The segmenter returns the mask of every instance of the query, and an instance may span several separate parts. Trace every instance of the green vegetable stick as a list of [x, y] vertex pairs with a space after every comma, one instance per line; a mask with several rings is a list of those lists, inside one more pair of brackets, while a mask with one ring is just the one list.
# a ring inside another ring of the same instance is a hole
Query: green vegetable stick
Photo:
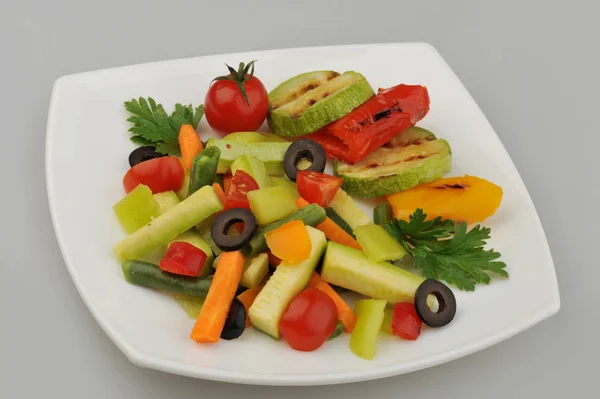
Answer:
[[362, 358], [369, 360], [375, 358], [377, 337], [384, 319], [384, 311], [386, 304], [385, 300], [368, 299], [366, 300], [358, 300], [356, 303], [355, 312], [357, 316], [356, 323], [350, 338], [350, 347], [353, 353]]
[[248, 155], [256, 157], [264, 163], [267, 171], [271, 175], [283, 175], [283, 162], [287, 149], [291, 143], [287, 142], [252, 142], [246, 143], [222, 139], [209, 139], [206, 144], [207, 148], [218, 147], [221, 151], [217, 173], [223, 174], [228, 172], [232, 163], [243, 155]]
[[381, 203], [376, 206], [373, 211], [373, 219], [375, 224], [378, 225], [383, 226], [388, 223], [392, 222], [393, 218], [393, 212], [391, 206], [387, 203]]
[[213, 214], [223, 209], [223, 205], [217, 196], [212, 186], [205, 186], [171, 209], [124, 239], [114, 247], [114, 251], [120, 260], [133, 259], [139, 259], [171, 241], [176, 237]]
[[122, 263], [122, 269], [125, 279], [131, 284], [137, 285], [158, 290], [191, 296], [205, 298], [208, 292], [212, 278], [199, 278], [182, 276], [165, 272], [160, 269], [157, 265], [147, 262], [135, 260], [127, 260]]
[[219, 159], [221, 152], [218, 147], [211, 147], [203, 150], [194, 158], [190, 174], [190, 181], [187, 195], [189, 196], [204, 186], [212, 185], [215, 180]]

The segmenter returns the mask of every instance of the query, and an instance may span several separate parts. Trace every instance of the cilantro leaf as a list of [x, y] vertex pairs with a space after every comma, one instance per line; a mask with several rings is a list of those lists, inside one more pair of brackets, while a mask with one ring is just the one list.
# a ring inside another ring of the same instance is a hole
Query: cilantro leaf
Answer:
[[485, 250], [486, 240], [490, 238], [491, 229], [477, 225], [467, 232], [467, 224], [463, 222], [459, 224], [449, 219], [443, 220], [439, 217], [426, 221], [426, 216], [420, 208], [410, 217], [408, 222], [396, 219], [392, 222], [386, 225], [386, 230], [400, 242], [414, 256], [414, 267], [422, 270], [423, 275], [428, 278], [444, 280], [462, 290], [473, 291], [476, 285], [482, 283], [487, 285], [490, 281], [490, 273], [505, 277], [509, 276], [504, 262], [496, 260], [502, 255], [494, 250]]
[[185, 124], [191, 124], [195, 130], [204, 114], [204, 109], [203, 104], [195, 108], [190, 104], [186, 106], [178, 103], [171, 115], [168, 115], [163, 106], [150, 97], [146, 98], [141, 97], [138, 99], [133, 99], [124, 103], [126, 110], [133, 115], [126, 120], [134, 125], [129, 130], [132, 134], [131, 139], [134, 143], [142, 145], [152, 145], [157, 147], [157, 151], [164, 154], [174, 155], [178, 155], [180, 151], [177, 140], [181, 126]]

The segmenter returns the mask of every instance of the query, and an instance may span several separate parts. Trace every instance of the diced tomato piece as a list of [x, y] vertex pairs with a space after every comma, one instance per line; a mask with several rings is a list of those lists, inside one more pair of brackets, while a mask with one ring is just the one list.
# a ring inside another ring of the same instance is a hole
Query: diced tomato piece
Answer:
[[393, 334], [407, 340], [415, 340], [419, 337], [422, 325], [422, 322], [417, 313], [413, 303], [401, 303], [403, 302], [394, 304], [392, 316], [392, 328]]
[[234, 208], [241, 208], [250, 209], [249, 201], [247, 196], [248, 192], [259, 189], [257, 182], [247, 173], [242, 170], [237, 170], [234, 176], [232, 177], [227, 194], [227, 198], [224, 205], [224, 210], [228, 210]]
[[123, 187], [128, 194], [140, 184], [144, 184], [150, 188], [154, 194], [166, 191], [178, 191], [182, 186], [185, 176], [185, 172], [180, 160], [175, 157], [162, 157], [151, 159], [137, 164], [130, 168], [123, 179]]
[[297, 186], [300, 196], [310, 203], [315, 203], [323, 207], [327, 207], [343, 183], [343, 179], [323, 173], [306, 170], [298, 171], [297, 178]]
[[199, 275], [207, 259], [207, 255], [203, 251], [191, 244], [186, 242], [173, 242], [169, 247], [164, 257], [160, 262], [159, 266], [161, 270], [175, 274], [194, 277]]
[[348, 163], [356, 163], [389, 141], [404, 130], [415, 125], [419, 121], [428, 113], [430, 103], [427, 89], [423, 86], [402, 84], [388, 89], [380, 89], [377, 95], [371, 98], [348, 114], [340, 119], [327, 125], [308, 137], [320, 143], [324, 148], [328, 156], [339, 159]]

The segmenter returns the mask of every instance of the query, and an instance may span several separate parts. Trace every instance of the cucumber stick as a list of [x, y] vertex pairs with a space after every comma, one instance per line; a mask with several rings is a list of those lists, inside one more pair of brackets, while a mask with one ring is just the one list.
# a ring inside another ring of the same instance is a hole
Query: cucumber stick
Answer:
[[170, 191], [163, 192], [157, 193], [153, 195], [154, 200], [159, 204], [160, 210], [160, 214], [166, 213], [169, 210], [181, 202], [181, 201], [175, 192]]
[[279, 326], [280, 319], [292, 300], [304, 289], [317, 265], [325, 249], [327, 241], [324, 233], [307, 225], [308, 233], [311, 239], [312, 249], [309, 258], [298, 263], [290, 264], [283, 262], [278, 266], [273, 274], [256, 298], [249, 310], [249, 315], [252, 326], [276, 339], [280, 337]]
[[283, 175], [283, 162], [287, 149], [291, 143], [287, 142], [241, 142], [223, 139], [209, 139], [206, 144], [207, 148], [213, 147], [217, 147], [221, 150], [221, 154], [218, 164], [217, 173], [224, 174], [228, 172], [232, 163], [243, 155], [249, 155], [257, 158], [263, 162], [269, 175]]
[[269, 272], [269, 267], [268, 256], [266, 253], [262, 253], [249, 260], [245, 266], [240, 282], [241, 285], [248, 288], [255, 288], [259, 286]]
[[376, 345], [378, 334], [384, 319], [384, 312], [386, 305], [386, 300], [368, 299], [356, 301], [355, 311], [357, 318], [355, 326], [351, 334], [350, 341], [350, 347], [353, 353], [362, 358], [369, 360], [374, 359], [376, 352]]
[[378, 262], [370, 261], [364, 253], [353, 248], [329, 241], [327, 251], [323, 263], [321, 274], [322, 278], [329, 283], [343, 287], [372, 298], [385, 300], [393, 304], [400, 302], [414, 302], [415, 291], [425, 279], [386, 262]]
[[346, 192], [341, 189], [339, 189], [331, 202], [330, 201], [329, 207], [333, 209], [340, 217], [348, 223], [354, 231], [359, 226], [372, 223], [371, 219], [351, 197]]
[[356, 228], [355, 232], [356, 238], [365, 253], [370, 260], [377, 262], [387, 260], [392, 261], [402, 259], [407, 253], [406, 249], [394, 238], [388, 234], [386, 230], [381, 226], [374, 224], [366, 224]]
[[257, 183], [260, 189], [266, 188], [271, 186], [271, 179], [269, 175], [263, 162], [257, 158], [253, 156], [243, 155], [233, 162], [230, 167], [231, 173], [233, 176], [237, 170], [242, 170], [250, 175]]
[[325, 210], [317, 204], [310, 204], [285, 218], [261, 227], [243, 250], [244, 256], [251, 257], [268, 250], [265, 235], [268, 232], [280, 227], [289, 222], [295, 220], [302, 220], [306, 226], [315, 226], [323, 222], [326, 219]]
[[155, 219], [121, 241], [113, 248], [120, 260], [133, 259], [138, 259], [150, 253], [156, 249], [166, 244], [181, 234], [215, 213], [223, 209], [223, 206], [212, 186], [205, 186], [165, 213]]
[[162, 271], [157, 265], [151, 263], [135, 260], [127, 260], [122, 262], [122, 270], [125, 278], [129, 283], [163, 291], [197, 297], [205, 298], [208, 292], [212, 279], [208, 278], [187, 277], [173, 274]]

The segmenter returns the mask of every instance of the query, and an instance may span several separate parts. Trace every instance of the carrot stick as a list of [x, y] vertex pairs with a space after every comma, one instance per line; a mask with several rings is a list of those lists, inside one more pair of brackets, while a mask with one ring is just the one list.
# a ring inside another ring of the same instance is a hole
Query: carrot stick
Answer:
[[185, 169], [191, 170], [194, 157], [203, 149], [203, 145], [196, 131], [191, 124], [185, 124], [181, 126], [178, 138], [182, 158]]
[[[323, 232], [330, 241], [333, 241], [356, 249], [362, 251], [362, 248], [358, 242], [350, 235], [340, 227], [332, 220], [326, 216], [326, 219], [320, 224], [314, 227]], [[296, 200], [296, 204], [298, 208], [302, 208], [308, 206], [309, 204], [306, 200], [301, 197]]]
[[223, 186], [225, 194], [227, 195], [229, 194], [231, 179], [232, 181], [232, 175], [230, 174], [228, 174], [223, 176]]
[[249, 309], [252, 305], [257, 296], [265, 285], [264, 281], [259, 286], [255, 288], [251, 288], [245, 291], [236, 297], [242, 302], [245, 308], [247, 316], [246, 319], [246, 327], [251, 327], [251, 322], [248, 313]]
[[344, 326], [345, 331], [351, 333], [356, 322], [356, 316], [353, 311], [332, 287], [326, 282], [322, 278], [317, 272], [313, 272], [307, 286], [310, 287], [316, 288], [328, 295], [334, 302], [338, 311], [338, 318]]
[[216, 194], [222, 203], [225, 204], [226, 198], [225, 192], [223, 190], [220, 185], [221, 184], [215, 183], [214, 182], [212, 186], [215, 191]]
[[240, 251], [223, 252], [209, 289], [208, 293], [190, 336], [194, 340], [201, 343], [212, 343], [218, 341], [223, 328], [232, 302], [239, 284], [244, 268], [244, 259]]

